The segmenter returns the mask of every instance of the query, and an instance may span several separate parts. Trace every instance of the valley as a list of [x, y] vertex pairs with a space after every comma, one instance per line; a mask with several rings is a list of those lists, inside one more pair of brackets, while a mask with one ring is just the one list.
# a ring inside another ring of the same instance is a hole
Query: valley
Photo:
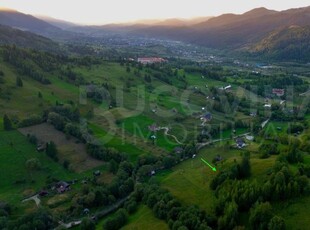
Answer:
[[258, 8], [242, 14], [227, 14], [216, 17], [203, 17], [190, 20], [171, 19], [140, 24], [115, 24], [99, 26], [83, 26], [47, 17], [35, 17], [15, 11], [0, 10], [0, 229], [9, 230], [56, 229], [70, 229], [141, 230], [148, 229], [199, 230], [218, 229], [307, 230], [309, 225], [310, 129], [310, 79], [308, 45], [309, 40], [308, 25], [309, 7], [280, 11]]

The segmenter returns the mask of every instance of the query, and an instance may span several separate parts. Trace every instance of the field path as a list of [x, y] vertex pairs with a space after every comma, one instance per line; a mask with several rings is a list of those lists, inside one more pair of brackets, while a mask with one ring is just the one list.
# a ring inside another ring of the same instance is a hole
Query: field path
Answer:
[[21, 201], [24, 202], [22, 203], [32, 200], [36, 203], [37, 207], [39, 207], [41, 202], [41, 201], [38, 196], [40, 195], [37, 194], [33, 196], [25, 199]]
[[264, 128], [266, 126], [270, 119], [267, 120], [263, 122], [262, 121], [261, 127]]
[[182, 143], [178, 140], [176, 136], [168, 133], [170, 129], [167, 127], [160, 127], [157, 129], [161, 130], [165, 130], [164, 133], [166, 136], [171, 136], [173, 139], [174, 137], [174, 139], [177, 143], [182, 145], [184, 143]]

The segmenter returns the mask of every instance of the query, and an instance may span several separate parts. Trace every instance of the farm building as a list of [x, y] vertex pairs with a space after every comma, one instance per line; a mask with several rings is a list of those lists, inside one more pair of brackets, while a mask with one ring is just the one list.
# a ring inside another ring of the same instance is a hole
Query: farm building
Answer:
[[270, 104], [266, 104], [265, 103], [264, 108], [271, 108], [272, 105]]
[[153, 124], [149, 126], [148, 125], [148, 129], [153, 132], [159, 131], [158, 130], [158, 128], [156, 124]]
[[96, 176], [100, 176], [101, 174], [100, 170], [97, 170], [93, 172], [93, 175]]
[[70, 184], [66, 183], [68, 182], [61, 181], [56, 184], [56, 189], [58, 193], [63, 193], [70, 190], [71, 188], [70, 189]]
[[285, 90], [284, 89], [280, 89], [274, 88], [272, 89], [272, 93], [278, 96], [283, 96], [285, 94]]
[[233, 87], [230, 85], [227, 86], [218, 88], [221, 90], [229, 90]]
[[217, 162], [222, 161], [224, 159], [219, 155], [218, 155], [213, 159]]
[[47, 192], [49, 191], [43, 190], [39, 192], [39, 196], [42, 197], [46, 196], [50, 193]]
[[211, 121], [212, 119], [212, 114], [211, 113], [207, 113], [205, 114], [200, 118], [203, 120], [207, 121]]
[[156, 57], [146, 57], [142, 58], [138, 58], [137, 61], [142, 64], [146, 64], [161, 63], [166, 61], [166, 60], [162, 58]]
[[242, 148], [246, 146], [246, 145], [243, 139], [239, 138], [238, 139], [237, 137], [236, 142], [237, 147], [241, 149]]
[[179, 154], [183, 152], [185, 150], [181, 147], [175, 147], [174, 150], [175, 153]]

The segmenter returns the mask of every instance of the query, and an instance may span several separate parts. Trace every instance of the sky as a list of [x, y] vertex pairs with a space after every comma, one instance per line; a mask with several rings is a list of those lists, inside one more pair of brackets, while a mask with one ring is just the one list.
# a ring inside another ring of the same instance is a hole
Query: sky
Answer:
[[143, 19], [187, 18], [206, 16], [217, 16], [226, 13], [235, 13], [239, 14], [258, 7], [264, 7], [275, 10], [283, 10], [291, 8], [295, 8], [309, 6], [309, 0], [246, 0], [0, 0], [0, 8], [8, 8], [17, 10], [24, 13], [35, 15], [42, 15], [82, 24], [101, 24], [125, 22], [130, 22]]

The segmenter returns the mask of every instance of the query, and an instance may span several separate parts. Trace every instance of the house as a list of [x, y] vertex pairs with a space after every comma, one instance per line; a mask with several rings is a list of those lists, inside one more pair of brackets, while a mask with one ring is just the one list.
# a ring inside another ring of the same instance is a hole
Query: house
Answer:
[[222, 160], [223, 158], [219, 155], [218, 155], [214, 158], [216, 162], [218, 162]]
[[210, 121], [212, 120], [212, 114], [211, 113], [208, 113], [204, 114], [201, 118], [201, 120]]
[[182, 153], [184, 151], [182, 147], [175, 147], [174, 150], [175, 153], [178, 154]]
[[61, 181], [56, 184], [56, 189], [58, 193], [63, 193], [70, 190], [71, 188], [70, 189], [70, 184], [66, 183], [68, 182]]
[[87, 208], [86, 207], [83, 211], [83, 215], [88, 215], [90, 212], [91, 211]]
[[50, 193], [47, 192], [49, 191], [43, 190], [39, 192], [39, 196], [42, 197], [46, 196]]
[[151, 124], [153, 125], [148, 126], [148, 129], [153, 132], [157, 131], [158, 129], [157, 125], [155, 124]]
[[241, 149], [242, 148], [246, 146], [246, 145], [243, 139], [239, 138], [238, 139], [237, 137], [236, 142], [237, 147]]
[[265, 103], [264, 108], [271, 108], [272, 105], [270, 104], [266, 104]]

